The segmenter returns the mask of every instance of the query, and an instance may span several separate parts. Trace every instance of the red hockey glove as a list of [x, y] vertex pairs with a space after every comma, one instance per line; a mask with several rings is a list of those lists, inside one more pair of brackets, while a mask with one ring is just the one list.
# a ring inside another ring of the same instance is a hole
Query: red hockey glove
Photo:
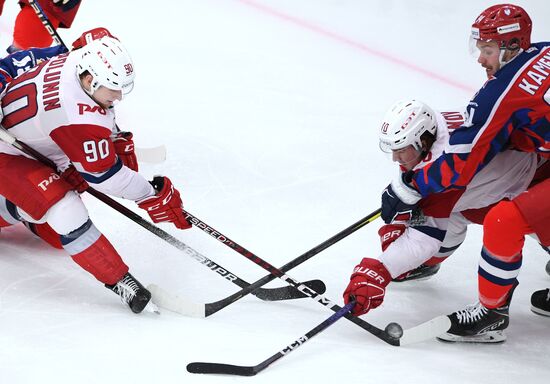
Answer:
[[385, 293], [385, 288], [391, 280], [391, 275], [380, 261], [370, 258], [364, 258], [355, 268], [353, 273], [350, 278], [350, 282], [343, 295], [345, 304], [349, 303], [354, 296], [356, 303], [351, 314], [358, 316], [365, 314], [371, 309], [378, 307], [383, 301]]
[[380, 237], [382, 251], [385, 251], [389, 245], [399, 238], [406, 230], [406, 226], [401, 224], [388, 224], [383, 226], [379, 229], [378, 233]]
[[79, 172], [77, 171], [73, 165], [72, 165], [59, 175], [74, 188], [73, 189], [79, 193], [84, 193], [89, 186], [87, 182], [83, 178]]
[[150, 182], [154, 188], [159, 192], [156, 195], [152, 196], [138, 202], [138, 206], [148, 212], [153, 222], [157, 223], [162, 222], [170, 222], [180, 229], [186, 229], [191, 228], [191, 224], [186, 220], [182, 210], [182, 203], [179, 191], [174, 188], [169, 178], [161, 176], [155, 176], [153, 180]]
[[131, 132], [120, 132], [112, 139], [116, 153], [121, 160], [123, 164], [134, 171], [138, 172], [138, 163], [137, 158], [135, 154], [134, 148], [133, 135]]
[[109, 36], [118, 40], [117, 38], [110, 33], [107, 29], [102, 27], [98, 27], [85, 32], [78, 38], [72, 43], [72, 49], [75, 50], [81, 48], [89, 43], [94, 40], [97, 40], [105, 36]]

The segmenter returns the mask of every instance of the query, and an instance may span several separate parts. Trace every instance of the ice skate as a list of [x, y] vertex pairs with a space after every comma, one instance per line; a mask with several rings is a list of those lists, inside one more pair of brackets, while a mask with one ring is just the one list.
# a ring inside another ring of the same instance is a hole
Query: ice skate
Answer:
[[507, 304], [501, 307], [494, 309], [488, 309], [479, 302], [453, 313], [448, 316], [451, 321], [451, 326], [447, 333], [437, 337], [442, 341], [459, 342], [486, 343], [496, 343], [503, 342], [507, 339], [504, 330], [509, 326], [509, 305]]
[[120, 296], [122, 302], [128, 305], [133, 313], [140, 313], [144, 310], [160, 314], [158, 307], [151, 301], [151, 293], [138, 281], [129, 273], [128, 273], [114, 285], [105, 284], [106, 287]]
[[428, 266], [423, 264], [422, 265], [397, 277], [392, 280], [394, 282], [403, 282], [415, 280], [426, 280], [430, 278], [438, 272], [440, 268], [440, 263], [432, 266]]
[[550, 289], [536, 291], [532, 294], [531, 299], [531, 309], [534, 313], [545, 316], [550, 316]]

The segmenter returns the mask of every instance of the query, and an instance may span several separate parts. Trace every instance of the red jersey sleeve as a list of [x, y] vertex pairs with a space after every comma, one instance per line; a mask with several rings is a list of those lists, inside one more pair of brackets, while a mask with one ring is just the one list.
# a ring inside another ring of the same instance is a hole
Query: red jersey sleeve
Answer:
[[79, 163], [86, 172], [93, 173], [99, 173], [107, 171], [115, 165], [117, 159], [113, 144], [110, 138], [112, 131], [102, 126], [83, 124], [73, 124], [75, 125], [62, 126], [53, 130], [49, 135], [53, 140], [69, 158], [74, 163]]

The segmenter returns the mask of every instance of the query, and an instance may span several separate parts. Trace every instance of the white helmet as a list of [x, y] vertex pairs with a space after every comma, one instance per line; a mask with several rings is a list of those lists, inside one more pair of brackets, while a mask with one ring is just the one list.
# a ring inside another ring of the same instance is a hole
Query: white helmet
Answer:
[[87, 71], [93, 76], [90, 93], [91, 95], [101, 86], [114, 90], [120, 90], [123, 94], [127, 94], [133, 89], [135, 74], [132, 60], [128, 52], [118, 40], [111, 37], [106, 36], [96, 40], [92, 41], [79, 50], [77, 54], [81, 54], [81, 58], [77, 65], [77, 73], [79, 75]]
[[421, 136], [426, 132], [430, 133], [435, 137], [437, 129], [436, 117], [434, 111], [423, 102], [416, 100], [405, 100], [396, 102], [386, 113], [379, 132], [379, 146], [383, 152], [390, 153], [394, 150], [399, 150], [411, 145], [418, 151], [421, 152], [422, 148]]

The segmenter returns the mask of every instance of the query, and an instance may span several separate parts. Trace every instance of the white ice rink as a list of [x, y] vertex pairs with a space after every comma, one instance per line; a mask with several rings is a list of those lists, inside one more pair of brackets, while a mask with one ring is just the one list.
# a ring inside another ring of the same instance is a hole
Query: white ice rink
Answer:
[[[105, 25], [126, 44], [133, 56], [138, 77], [134, 91], [118, 107], [118, 126], [134, 132], [137, 147], [166, 144], [169, 158], [161, 165], [142, 164], [143, 175], [167, 174], [181, 191], [186, 209], [274, 265], [281, 266], [378, 208], [381, 192], [397, 169], [378, 149], [377, 128], [384, 111], [397, 99], [414, 96], [441, 110], [465, 105], [484, 80], [484, 73], [468, 53], [467, 39], [471, 22], [492, 1], [378, 0], [197, 0], [130, 1], [84, 0], [72, 29], [59, 31], [68, 45], [84, 30]], [[547, 383], [550, 379], [550, 319], [532, 314], [529, 301], [532, 291], [550, 286], [550, 277], [543, 271], [549, 256], [529, 238], [526, 243], [523, 268], [513, 302], [507, 343], [499, 345], [459, 345], [430, 341], [396, 349], [343, 319], [254, 378], [191, 375], [184, 367], [194, 360], [254, 366], [328, 317], [332, 312], [310, 299], [272, 303], [248, 296], [206, 319], [192, 319], [166, 311], [159, 316], [149, 314], [133, 315], [117, 298], [60, 251], [52, 250], [20, 226], [0, 232], [0, 384], [38, 383], [293, 383]], [[154, 283], [199, 302], [214, 302], [236, 291], [237, 287], [88, 195], [83, 196], [93, 220], [117, 248], [135, 276], [145, 284]], [[467, 240], [430, 281], [390, 285], [383, 305], [363, 318], [381, 328], [393, 320], [408, 328], [440, 314], [447, 314], [476, 300], [481, 227], [471, 227]], [[361, 258], [379, 253], [378, 220], [287, 273], [298, 280], [321, 279], [327, 284], [326, 296], [339, 303], [353, 268]], [[182, 232], [161, 223], [162, 228], [247, 281], [257, 281], [267, 272], [195, 228]], [[533, 41], [550, 39], [549, 2], [517, 1], [533, 16]], [[9, 45], [17, 3], [9, 0], [0, 19], [0, 48]], [[268, 286], [282, 286], [277, 280]]]

